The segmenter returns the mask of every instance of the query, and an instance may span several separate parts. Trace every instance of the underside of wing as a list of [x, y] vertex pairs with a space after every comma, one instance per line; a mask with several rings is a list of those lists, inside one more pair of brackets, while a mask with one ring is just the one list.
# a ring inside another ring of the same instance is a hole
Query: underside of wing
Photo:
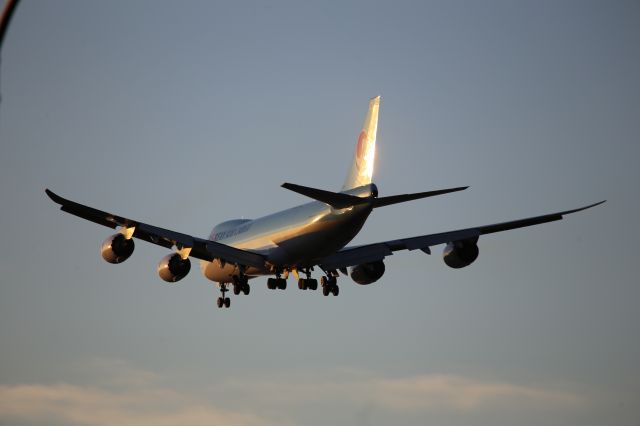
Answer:
[[575, 209], [511, 221], [440, 233], [399, 239], [359, 246], [353, 247], [346, 247], [332, 255], [318, 260], [317, 264], [326, 270], [335, 270], [352, 266], [365, 264], [379, 261], [399, 250], [414, 250], [419, 249], [428, 254], [432, 253], [430, 247], [442, 244], [447, 244], [445, 251], [445, 261], [449, 266], [457, 268], [466, 266], [475, 260], [478, 254], [477, 241], [481, 235], [493, 233], [561, 220], [565, 215], [581, 211], [601, 204], [606, 201], [601, 201], [587, 206]]
[[246, 266], [263, 267], [265, 260], [263, 256], [257, 253], [239, 249], [223, 244], [158, 227], [86, 206], [64, 198], [47, 189], [46, 194], [56, 203], [61, 205], [61, 210], [76, 216], [113, 229], [120, 227], [124, 229], [123, 234], [128, 238], [135, 238], [168, 248], [177, 248], [192, 257], [208, 261], [219, 259], [229, 263], [233, 263]]

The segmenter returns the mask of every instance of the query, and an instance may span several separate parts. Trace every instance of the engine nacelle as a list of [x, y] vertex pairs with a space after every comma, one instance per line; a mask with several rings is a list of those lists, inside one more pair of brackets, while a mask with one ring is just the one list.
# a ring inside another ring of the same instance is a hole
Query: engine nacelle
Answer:
[[372, 283], [376, 281], [382, 277], [385, 271], [385, 266], [382, 260], [377, 261], [358, 265], [351, 268], [350, 275], [354, 282], [361, 285], [367, 285]]
[[177, 282], [186, 276], [189, 272], [191, 267], [191, 263], [189, 258], [184, 259], [177, 253], [173, 253], [162, 258], [159, 263], [157, 270], [160, 278], [167, 282]]
[[449, 242], [446, 246], [443, 252], [443, 257], [444, 261], [449, 267], [457, 269], [468, 266], [476, 260], [479, 254], [479, 249], [477, 245], [477, 239], [472, 240], [465, 240]]
[[110, 263], [115, 264], [123, 262], [129, 258], [133, 252], [135, 245], [133, 239], [128, 239], [122, 234], [118, 233], [109, 237], [102, 243], [101, 250], [101, 254], [104, 260]]

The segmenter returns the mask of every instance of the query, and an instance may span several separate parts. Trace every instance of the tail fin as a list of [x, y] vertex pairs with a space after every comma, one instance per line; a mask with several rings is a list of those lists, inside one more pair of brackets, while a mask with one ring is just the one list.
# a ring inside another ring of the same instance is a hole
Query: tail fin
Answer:
[[362, 130], [359, 135], [353, 160], [351, 167], [341, 191], [344, 191], [371, 183], [373, 174], [378, 116], [380, 100], [380, 96], [370, 99], [368, 110]]

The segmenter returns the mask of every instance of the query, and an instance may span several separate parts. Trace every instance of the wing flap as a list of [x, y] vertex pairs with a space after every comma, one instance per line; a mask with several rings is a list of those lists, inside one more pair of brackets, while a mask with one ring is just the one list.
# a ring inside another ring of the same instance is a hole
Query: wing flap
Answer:
[[385, 243], [378, 243], [359, 247], [354, 247], [341, 250], [334, 254], [323, 259], [319, 263], [322, 268], [326, 270], [335, 270], [346, 267], [380, 260], [388, 256], [393, 254], [393, 250]]

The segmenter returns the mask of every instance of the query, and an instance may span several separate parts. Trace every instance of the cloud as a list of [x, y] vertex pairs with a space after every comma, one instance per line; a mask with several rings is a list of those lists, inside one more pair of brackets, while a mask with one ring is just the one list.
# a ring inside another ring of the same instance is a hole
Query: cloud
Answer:
[[254, 414], [233, 412], [215, 407], [190, 395], [186, 396], [175, 391], [163, 388], [137, 389], [120, 392], [91, 387], [62, 384], [53, 385], [26, 385], [0, 386], [0, 423], [13, 419], [40, 424], [66, 424], [100, 426], [153, 424], [158, 426], [184, 424], [192, 425], [269, 426], [283, 423], [262, 418]]
[[577, 407], [583, 405], [584, 401], [582, 397], [566, 391], [561, 391], [532, 386], [526, 386], [494, 381], [484, 381], [452, 375], [422, 375], [420, 376], [398, 379], [384, 379], [372, 381], [371, 385], [375, 399], [381, 404], [395, 410], [426, 410], [434, 408], [473, 411], [508, 402], [517, 402], [521, 405], [531, 405], [567, 407]]
[[482, 380], [454, 375], [435, 374], [429, 375], [418, 375], [400, 378], [385, 378], [365, 373], [349, 374], [342, 373], [338, 375], [329, 373], [301, 380], [232, 381], [225, 386], [227, 392], [235, 390], [245, 398], [250, 398], [251, 394], [260, 395], [263, 401], [276, 405], [295, 402], [302, 404], [316, 402], [319, 394], [338, 402], [369, 404], [392, 411], [462, 411], [473, 412], [510, 404], [522, 407], [536, 408], [537, 407], [578, 409], [587, 405], [587, 399], [578, 393], [547, 387], [520, 385], [498, 381]]
[[382, 377], [372, 372], [348, 370], [306, 371], [283, 371], [276, 375], [223, 380], [203, 387], [182, 385], [187, 391], [177, 391], [175, 381], [156, 373], [135, 368], [123, 360], [98, 359], [88, 362], [82, 370], [91, 377], [91, 386], [67, 383], [0, 385], [0, 424], [48, 424], [96, 426], [155, 424], [159, 426], [181, 424], [197, 425], [262, 426], [296, 424], [296, 414], [317, 412], [321, 406], [351, 411], [360, 407], [375, 407], [376, 412], [389, 414], [410, 413], [417, 415], [442, 414], [463, 415], [512, 410], [556, 410], [576, 413], [588, 405], [587, 398], [581, 394], [551, 386], [534, 386], [444, 374], [427, 374], [402, 377]]

